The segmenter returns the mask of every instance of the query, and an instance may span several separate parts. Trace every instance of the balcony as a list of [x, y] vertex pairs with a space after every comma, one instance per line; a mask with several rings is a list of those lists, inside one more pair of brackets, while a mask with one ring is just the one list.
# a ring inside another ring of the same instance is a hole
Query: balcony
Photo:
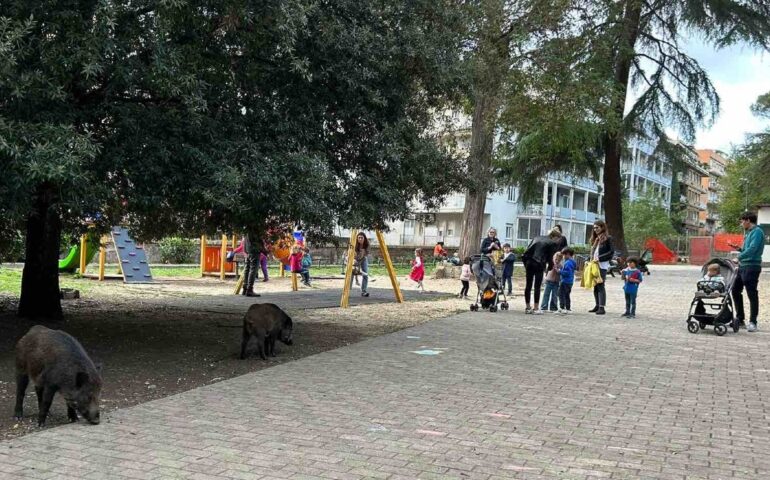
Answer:
[[542, 217], [543, 215], [543, 209], [542, 205], [519, 205], [518, 210], [519, 215], [531, 216]]
[[420, 235], [402, 234], [400, 237], [400, 245], [410, 246], [433, 247], [439, 241], [443, 241], [445, 248], [449, 249], [454, 248], [458, 248], [460, 243], [460, 236], [444, 236], [440, 237], [436, 235]]

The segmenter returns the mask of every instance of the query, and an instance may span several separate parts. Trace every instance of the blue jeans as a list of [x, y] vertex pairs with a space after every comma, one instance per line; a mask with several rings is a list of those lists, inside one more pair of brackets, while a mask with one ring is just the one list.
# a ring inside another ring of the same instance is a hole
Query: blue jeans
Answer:
[[550, 310], [555, 311], [558, 309], [557, 304], [557, 297], [559, 284], [560, 283], [546, 280], [545, 285], [545, 289], [544, 294], [541, 305], [541, 310], [547, 310], [550, 302]]
[[512, 276], [504, 276], [502, 279], [502, 289], [505, 290], [507, 284], [507, 293], [509, 296], [512, 292]]
[[[359, 266], [362, 273], [361, 288], [361, 293], [366, 293], [368, 284], [368, 260], [365, 256], [361, 261]], [[351, 277], [351, 286], [353, 281]]]
[[631, 315], [635, 315], [636, 307], [637, 292], [629, 293], [625, 291], [625, 297], [626, 305], [625, 314]]

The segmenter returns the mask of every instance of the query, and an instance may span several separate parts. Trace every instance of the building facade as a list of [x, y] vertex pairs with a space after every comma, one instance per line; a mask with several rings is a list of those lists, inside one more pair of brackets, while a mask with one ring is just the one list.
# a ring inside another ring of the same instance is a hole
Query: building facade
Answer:
[[632, 201], [645, 196], [659, 199], [660, 203], [666, 210], [670, 210], [672, 185], [672, 169], [671, 162], [661, 155], [656, 154], [656, 144], [643, 139], [635, 139], [629, 142], [627, 152], [621, 160], [621, 177], [627, 197]]
[[723, 193], [723, 189], [722, 180], [726, 172], [726, 168], [731, 161], [723, 152], [717, 150], [701, 149], [697, 151], [699, 159], [708, 172], [707, 176], [702, 177], [702, 186], [706, 191], [703, 196], [703, 200], [706, 204], [706, 210], [700, 212], [700, 220], [705, 225], [704, 229], [704, 233], [711, 235], [721, 230], [722, 226], [716, 207], [721, 200]]
[[696, 150], [692, 147], [679, 141], [671, 141], [674, 145], [680, 149], [681, 154], [681, 160], [676, 168], [674, 181], [679, 193], [679, 200], [672, 199], [672, 209], [679, 212], [683, 215], [681, 229], [687, 236], [706, 235], [706, 221], [701, 219], [703, 213], [707, 212], [706, 199], [707, 190], [703, 185], [703, 178], [709, 176], [709, 172], [703, 165]]

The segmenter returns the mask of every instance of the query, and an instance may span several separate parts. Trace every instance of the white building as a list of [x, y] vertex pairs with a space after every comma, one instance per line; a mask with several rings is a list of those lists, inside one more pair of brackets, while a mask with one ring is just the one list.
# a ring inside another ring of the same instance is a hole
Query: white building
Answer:
[[621, 160], [621, 178], [628, 197], [632, 201], [646, 195], [654, 196], [660, 199], [662, 205], [666, 210], [670, 210], [672, 179], [672, 168], [670, 162], [661, 155], [655, 155], [656, 145], [646, 140], [640, 139], [634, 139], [629, 142], [627, 154]]

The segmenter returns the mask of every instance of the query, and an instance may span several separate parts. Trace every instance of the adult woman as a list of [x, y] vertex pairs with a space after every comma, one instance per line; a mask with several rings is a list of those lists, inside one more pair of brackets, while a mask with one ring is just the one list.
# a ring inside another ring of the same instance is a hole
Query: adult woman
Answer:
[[499, 251], [502, 249], [500, 240], [496, 236], [496, 229], [492, 226], [488, 231], [488, 236], [484, 238], [481, 244], [480, 250], [481, 254], [488, 255], [492, 256], [495, 251]]
[[556, 251], [561, 251], [568, 246], [568, 240], [566, 236], [564, 236], [562, 227], [558, 224], [557, 224], [553, 227], [560, 233], [560, 237], [557, 243], [558, 245], [558, 250]]
[[[543, 314], [539, 308], [540, 302], [540, 296], [543, 277], [546, 266], [552, 262], [552, 259], [558, 247], [558, 241], [561, 236], [556, 229], [550, 231], [548, 236], [538, 236], [533, 239], [522, 256], [522, 260], [524, 264], [526, 277], [525, 290], [525, 296], [526, 308], [525, 313], [530, 314]], [[533, 286], [534, 288], [534, 303], [537, 308], [533, 309], [530, 302]]]
[[368, 239], [362, 231], [357, 234], [356, 240], [354, 260], [362, 275], [361, 286], [361, 295], [364, 297], [369, 297], [369, 293], [367, 292], [368, 280], [368, 252], [369, 244]]
[[594, 286], [595, 307], [588, 311], [599, 315], [605, 315], [606, 293], [605, 285], [606, 277], [614, 251], [611, 237], [608, 235], [606, 222], [599, 220], [594, 223], [591, 238], [591, 259], [599, 263], [600, 274], [602, 281]]

